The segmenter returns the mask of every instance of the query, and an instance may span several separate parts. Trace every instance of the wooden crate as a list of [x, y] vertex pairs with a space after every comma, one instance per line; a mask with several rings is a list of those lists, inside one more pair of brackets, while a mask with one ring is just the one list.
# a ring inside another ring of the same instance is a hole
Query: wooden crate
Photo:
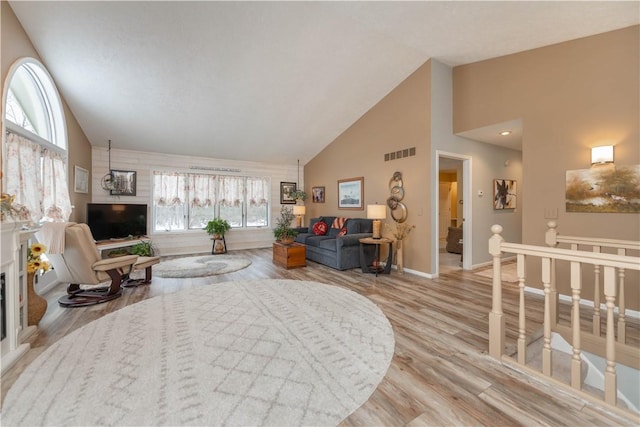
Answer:
[[305, 245], [298, 243], [294, 243], [286, 245], [275, 241], [273, 244], [273, 262], [278, 265], [288, 269], [291, 268], [302, 267], [306, 266], [306, 249]]

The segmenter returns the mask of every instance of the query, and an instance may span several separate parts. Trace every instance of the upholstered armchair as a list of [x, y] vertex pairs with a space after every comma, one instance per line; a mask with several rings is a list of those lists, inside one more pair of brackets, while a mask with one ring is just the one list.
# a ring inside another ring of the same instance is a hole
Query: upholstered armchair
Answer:
[[446, 249], [447, 252], [458, 254], [462, 254], [463, 250], [463, 245], [461, 241], [463, 237], [463, 231], [462, 227], [448, 227], [448, 231]]
[[[127, 255], [115, 258], [102, 259], [93, 239], [90, 229], [86, 224], [70, 224], [64, 228], [64, 250], [60, 253], [51, 253], [47, 255], [60, 281], [69, 283], [67, 290], [67, 294], [59, 299], [59, 304], [65, 307], [86, 306], [106, 302], [121, 296], [121, 285], [129, 276], [139, 258], [137, 255]], [[109, 286], [96, 286], [108, 281], [110, 281]]]

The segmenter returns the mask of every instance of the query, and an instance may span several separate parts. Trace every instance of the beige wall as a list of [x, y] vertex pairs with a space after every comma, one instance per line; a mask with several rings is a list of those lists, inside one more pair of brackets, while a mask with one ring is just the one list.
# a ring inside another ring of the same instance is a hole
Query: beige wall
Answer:
[[[546, 225], [545, 210], [557, 210], [560, 234], [638, 240], [640, 236], [640, 214], [607, 214], [567, 213], [565, 207], [565, 174], [567, 170], [590, 168], [590, 147], [609, 143], [615, 145], [615, 161], [617, 165], [640, 164], [639, 99], [640, 27], [636, 26], [620, 30], [453, 68], [454, 132], [457, 133], [492, 124], [518, 118], [523, 119], [523, 243], [543, 244]], [[635, 309], [640, 308], [638, 290], [635, 286], [629, 296]]]
[[[426, 272], [431, 270], [430, 259], [429, 232], [431, 213], [429, 208], [430, 188], [427, 184], [430, 174], [430, 63], [428, 61], [391, 92], [313, 159], [305, 165], [305, 190], [309, 195], [313, 186], [325, 186], [325, 204], [314, 203], [308, 198], [306, 219], [323, 215], [333, 215], [351, 217], [366, 217], [366, 210], [339, 210], [337, 200], [337, 180], [364, 176], [364, 205], [377, 203], [384, 204], [389, 196], [389, 181], [396, 170], [402, 172], [405, 197], [403, 201], [408, 209], [408, 223], [415, 224], [416, 228], [405, 243], [405, 268]], [[416, 146], [416, 155], [392, 161], [384, 161], [384, 153]], [[387, 210], [387, 223], [393, 224], [389, 210]]]
[[[7, 2], [2, 0], [0, 7], [1, 21], [0, 61], [2, 85], [2, 93], [4, 94], [7, 75], [13, 63], [20, 58], [32, 57], [40, 61], [46, 66], [46, 62], [41, 59]], [[69, 169], [69, 183], [71, 203], [76, 206], [69, 220], [80, 222], [85, 221], [85, 206], [91, 199], [91, 194], [74, 193], [74, 165], [80, 166], [91, 171], [91, 147], [89, 142], [63, 98], [62, 100], [67, 129], [69, 149], [68, 165]]]

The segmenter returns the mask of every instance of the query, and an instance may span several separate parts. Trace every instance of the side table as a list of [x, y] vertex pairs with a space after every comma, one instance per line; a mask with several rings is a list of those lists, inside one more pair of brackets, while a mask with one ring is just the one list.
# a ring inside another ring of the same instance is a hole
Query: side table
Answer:
[[[386, 238], [375, 239], [367, 237], [365, 238], [359, 239], [360, 245], [360, 258], [361, 268], [363, 273], [375, 273], [377, 277], [378, 273], [385, 274], [390, 274], [393, 252], [392, 250], [393, 240]], [[380, 246], [380, 245], [384, 244], [388, 245], [388, 257], [384, 268], [381, 268], [379, 264]], [[371, 263], [366, 259], [364, 248], [365, 245], [376, 245], [375, 250], [375, 256]]]
[[213, 241], [211, 254], [213, 255], [218, 254], [225, 254], [227, 253], [226, 242], [224, 236], [215, 236], [210, 239]]

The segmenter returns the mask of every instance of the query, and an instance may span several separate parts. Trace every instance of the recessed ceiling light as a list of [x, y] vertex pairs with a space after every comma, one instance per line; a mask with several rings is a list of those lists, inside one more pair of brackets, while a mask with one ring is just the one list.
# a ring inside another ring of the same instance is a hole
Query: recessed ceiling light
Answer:
[[513, 132], [511, 131], [505, 130], [507, 131], [504, 131], [500, 132], [500, 135], [503, 136], [507, 136], [511, 134]]

